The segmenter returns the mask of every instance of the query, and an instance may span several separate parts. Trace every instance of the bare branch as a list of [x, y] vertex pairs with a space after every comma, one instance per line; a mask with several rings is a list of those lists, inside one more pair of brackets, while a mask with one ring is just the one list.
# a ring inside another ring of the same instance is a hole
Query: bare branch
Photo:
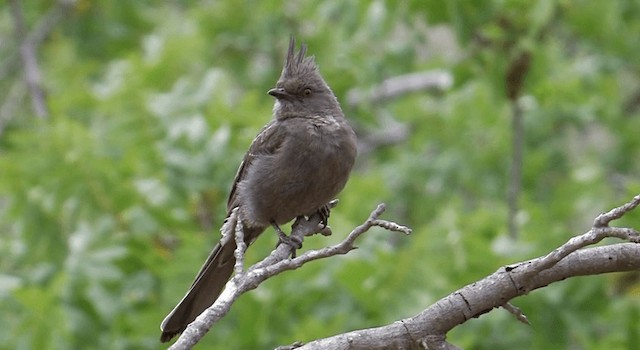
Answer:
[[518, 100], [512, 100], [511, 105], [512, 109], [511, 124], [511, 160], [509, 172], [509, 181], [507, 197], [508, 211], [508, 230], [510, 237], [514, 239], [518, 237], [519, 228], [517, 220], [519, 209], [519, 200], [521, 191], [523, 158], [524, 140], [525, 135], [523, 119], [523, 110], [521, 105]]
[[[429, 349], [456, 349], [453, 345], [446, 343], [446, 334], [456, 326], [501, 306], [506, 308], [524, 321], [526, 317], [516, 308], [509, 304], [510, 299], [527, 294], [531, 291], [571, 277], [616, 272], [640, 270], [640, 248], [638, 231], [630, 228], [607, 227], [610, 222], [621, 217], [632, 210], [640, 204], [640, 194], [628, 203], [599, 216], [591, 230], [584, 234], [573, 238], [550, 254], [536, 259], [501, 268], [493, 274], [483, 279], [468, 285], [445, 297], [415, 316], [380, 327], [354, 331], [323, 339], [313, 341], [297, 348], [301, 350], [312, 349], [352, 350], [363, 349], [388, 349], [392, 348], [413, 349], [419, 346]], [[579, 249], [598, 242], [607, 237], [622, 238], [631, 242], [591, 248]]]
[[238, 274], [242, 273], [244, 269], [244, 254], [247, 248], [247, 246], [244, 240], [244, 232], [241, 218], [238, 219], [239, 212], [237, 207], [232, 210], [229, 219], [236, 221], [234, 238], [235, 236], [236, 249], [234, 253], [236, 261], [234, 268], [234, 273]]
[[501, 307], [516, 317], [517, 320], [525, 324], [530, 325], [530, 323], [526, 315], [522, 312], [520, 308], [517, 307], [510, 303], [505, 304]]
[[568, 242], [553, 251], [543, 258], [537, 261], [531, 273], [537, 273], [556, 264], [570, 254], [582, 248], [599, 242], [606, 238], [617, 238], [636, 243], [640, 242], [640, 232], [631, 228], [612, 228], [608, 226], [611, 221], [621, 217], [635, 208], [640, 204], [640, 195], [637, 195], [629, 202], [606, 213], [599, 215], [594, 222], [592, 229], [582, 235], [571, 238]]
[[618, 219], [630, 211], [636, 208], [640, 203], [640, 194], [635, 196], [632, 200], [619, 207], [613, 209], [606, 213], [599, 215], [595, 220], [593, 226], [596, 228], [604, 227], [608, 226], [611, 221]]
[[363, 103], [378, 102], [398, 97], [410, 93], [423, 90], [436, 90], [440, 91], [448, 89], [453, 83], [453, 78], [450, 72], [441, 70], [431, 71], [419, 72], [393, 77], [385, 80], [380, 84], [369, 89], [352, 89], [347, 94], [347, 105], [354, 107]]
[[[410, 127], [405, 123], [398, 122], [392, 116], [381, 116], [379, 119], [380, 126], [372, 130], [363, 131], [361, 136], [358, 141], [358, 150], [359, 154], [365, 155], [374, 151], [380, 147], [392, 145], [400, 143], [406, 140], [410, 134]], [[384, 111], [376, 111], [379, 113], [384, 115]]]
[[74, 5], [76, 4], [77, 0], [58, 0], [55, 4], [37, 23], [32, 31], [28, 33], [26, 40], [36, 47], [41, 44], [44, 40], [52, 31], [55, 26], [67, 16]]
[[405, 226], [399, 225], [393, 222], [391, 222], [384, 220], [374, 220], [372, 223], [373, 226], [378, 226], [386, 229], [390, 231], [400, 232], [406, 234], [404, 235], [408, 235], [412, 233], [411, 229]]
[[[443, 70], [416, 72], [393, 77], [386, 79], [379, 84], [368, 88], [353, 88], [347, 92], [346, 104], [353, 108], [362, 105], [376, 104], [408, 94], [423, 91], [443, 91], [451, 87], [453, 83], [453, 78], [450, 72]], [[380, 115], [380, 123], [384, 125], [373, 131], [362, 132], [358, 142], [359, 154], [367, 154], [381, 146], [396, 144], [406, 140], [411, 128], [403, 123], [398, 122], [391, 116], [384, 116], [384, 110], [380, 109], [375, 112]]]
[[[170, 348], [174, 350], [181, 349], [189, 349], [199, 341], [215, 323], [228, 313], [231, 306], [239, 296], [257, 287], [267, 279], [284, 271], [296, 269], [311, 261], [341, 254], [345, 254], [354, 249], [354, 241], [373, 226], [380, 226], [392, 230], [407, 233], [411, 232], [409, 228], [390, 222], [378, 219], [385, 209], [384, 204], [379, 204], [363, 224], [357, 227], [341, 242], [335, 245], [316, 250], [308, 251], [298, 257], [290, 259], [291, 248], [284, 244], [280, 245], [267, 257], [244, 271], [236, 265], [234, 277], [226, 284], [225, 288], [214, 304], [199, 316], [187, 328], [178, 339]], [[292, 226], [291, 238], [302, 242], [306, 236], [322, 230], [320, 215], [316, 214], [307, 219], [299, 217]], [[232, 214], [223, 226], [223, 239], [229, 239], [230, 228], [235, 228], [239, 219]], [[331, 207], [336, 203], [330, 203]], [[235, 255], [238, 256], [238, 248]]]
[[45, 99], [45, 95], [41, 85], [41, 75], [36, 56], [35, 47], [30, 41], [26, 39], [27, 31], [22, 11], [21, 0], [10, 0], [12, 14], [15, 24], [16, 39], [20, 44], [20, 53], [22, 60], [26, 83], [31, 94], [33, 108], [36, 114], [40, 118], [47, 118], [48, 112]]
[[[514, 298], [570, 277], [636, 270], [640, 269], [640, 233], [632, 228], [609, 227], [610, 222], [621, 217], [640, 205], [640, 194], [628, 203], [601, 215], [595, 220], [593, 228], [582, 235], [572, 238], [562, 246], [545, 256], [498, 269], [495, 273], [460, 289], [441, 299], [417, 315], [385, 326], [354, 331], [303, 344], [298, 342], [280, 349], [330, 349], [334, 350], [383, 349], [433, 349], [454, 350], [458, 348], [446, 341], [446, 334], [456, 326], [499, 307], [505, 308], [523, 322], [527, 321], [523, 313], [508, 302]], [[269, 256], [246, 271], [233, 277], [217, 301], [191, 324], [171, 349], [189, 349], [206, 333], [211, 326], [227, 313], [231, 305], [242, 293], [255, 288], [266, 279], [284, 271], [297, 268], [310, 261], [340, 254], [345, 254], [353, 249], [355, 240], [374, 225], [401, 232], [411, 232], [407, 227], [377, 219], [384, 210], [382, 203], [371, 214], [367, 221], [356, 228], [339, 244], [321, 249], [309, 251], [293, 259], [288, 259], [290, 248], [281, 245]], [[292, 235], [302, 240], [304, 236], [317, 231], [320, 223], [320, 215], [314, 215], [308, 220], [299, 218], [292, 227]], [[584, 248], [608, 237], [621, 238], [633, 243], [622, 243], [592, 248]]]
[[[481, 280], [468, 285], [440, 300], [416, 316], [381, 327], [358, 330], [310, 342], [298, 348], [298, 350], [340, 350], [389, 349], [393, 348], [404, 349], [414, 349], [418, 340], [433, 337], [443, 339], [448, 331], [470, 319], [475, 318], [505, 304], [505, 302], [519, 296], [527, 294], [530, 290], [543, 287], [570, 277], [615, 272], [636, 270], [640, 268], [640, 245], [631, 243], [624, 243], [601, 247], [590, 248], [573, 253], [558, 264], [531, 279], [525, 271], [514, 272], [504, 268]], [[533, 264], [534, 260], [522, 264], [524, 265]]]
[[[35, 51], [42, 42], [59, 22], [65, 17], [76, 2], [76, 0], [59, 0], [38, 22], [33, 30], [27, 34], [24, 40], [28, 41], [34, 47]], [[4, 78], [9, 74], [16, 70], [20, 61], [18, 53], [11, 53], [0, 65], [0, 79]]]

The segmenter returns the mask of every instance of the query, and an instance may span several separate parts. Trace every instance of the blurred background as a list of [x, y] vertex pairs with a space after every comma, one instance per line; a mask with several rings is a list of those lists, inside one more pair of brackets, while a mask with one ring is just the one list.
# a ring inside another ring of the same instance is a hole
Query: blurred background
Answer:
[[[330, 218], [334, 236], [307, 238], [305, 250], [338, 242], [381, 201], [389, 206], [383, 217], [414, 228], [411, 237], [376, 229], [361, 237], [358, 249], [345, 256], [317, 261], [278, 276], [239, 299], [230, 312], [202, 341], [200, 349], [263, 349], [389, 323], [416, 314], [440, 298], [508, 264], [543, 255], [576, 234], [588, 231], [596, 214], [623, 203], [640, 192], [640, 1], [632, 0], [355, 1], [175, 1], [6, 0], [0, 8], [0, 349], [161, 349], [159, 323], [183, 295], [217, 238], [235, 171], [254, 136], [270, 118], [274, 99], [265, 93], [278, 79], [290, 34], [306, 42], [361, 140], [358, 163]], [[533, 323], [528, 328], [500, 309], [461, 325], [448, 335], [451, 342], [466, 349], [635, 349], [640, 345], [640, 275], [628, 273], [570, 279], [514, 300]], [[277, 242], [271, 229], [249, 250], [247, 259], [252, 263], [266, 256]], [[617, 223], [640, 228], [640, 211]]]

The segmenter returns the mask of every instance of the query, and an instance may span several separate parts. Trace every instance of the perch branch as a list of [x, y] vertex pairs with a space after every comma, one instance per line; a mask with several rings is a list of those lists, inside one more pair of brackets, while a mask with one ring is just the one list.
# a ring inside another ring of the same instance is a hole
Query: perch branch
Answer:
[[[335, 245], [316, 250], [308, 251], [298, 257], [290, 259], [291, 249], [285, 244], [280, 245], [267, 257], [244, 271], [236, 266], [236, 273], [226, 285], [223, 291], [214, 304], [199, 316], [187, 328], [170, 348], [171, 350], [190, 349], [202, 338], [215, 323], [228, 313], [231, 306], [239, 296], [257, 287], [267, 279], [284, 271], [296, 269], [311, 261], [347, 253], [355, 248], [354, 243], [356, 239], [366, 232], [372, 227], [377, 226], [407, 234], [412, 231], [408, 228], [394, 223], [379, 219], [385, 208], [384, 204], [379, 204], [364, 223], [357, 227], [341, 242]], [[292, 226], [291, 237], [302, 242], [305, 236], [322, 231], [320, 215], [316, 214], [307, 219], [299, 217]], [[235, 229], [237, 219], [232, 214], [223, 227], [223, 239], [236, 239], [230, 229]]]
[[242, 222], [242, 220], [237, 218], [238, 214], [238, 209], [237, 207], [232, 210], [229, 220], [235, 220], [236, 223], [235, 228], [235, 238], [236, 248], [234, 252], [235, 257], [236, 261], [234, 268], [234, 272], [237, 274], [241, 274], [244, 269], [244, 254], [247, 248], [247, 246], [244, 240], [244, 232]]

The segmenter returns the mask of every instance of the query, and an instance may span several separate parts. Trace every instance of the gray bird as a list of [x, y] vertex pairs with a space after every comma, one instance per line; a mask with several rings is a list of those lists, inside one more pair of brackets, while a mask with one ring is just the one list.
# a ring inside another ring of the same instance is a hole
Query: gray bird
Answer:
[[[268, 91], [276, 100], [273, 110], [273, 118], [260, 132], [253, 141], [238, 170], [227, 204], [227, 218], [236, 207], [243, 224], [245, 242], [249, 245], [269, 226], [273, 226], [282, 241], [288, 243], [279, 226], [299, 217], [320, 213], [325, 225], [328, 214], [328, 203], [342, 190], [347, 181], [356, 157], [356, 135], [347, 122], [335, 96], [320, 74], [312, 56], [305, 58], [306, 46], [302, 44], [299, 52], [295, 55], [295, 40], [291, 38], [284, 68], [275, 88]], [[166, 342], [179, 333], [216, 300], [232, 273], [235, 262], [234, 252], [236, 248], [235, 239], [223, 238], [213, 249], [185, 296], [161, 323], [161, 341]]]

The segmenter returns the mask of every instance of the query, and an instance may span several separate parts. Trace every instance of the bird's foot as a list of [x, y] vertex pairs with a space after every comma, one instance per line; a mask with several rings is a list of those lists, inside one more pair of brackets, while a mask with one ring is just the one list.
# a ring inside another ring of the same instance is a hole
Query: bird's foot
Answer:
[[330, 202], [322, 206], [317, 210], [315, 214], [317, 214], [320, 218], [320, 222], [317, 231], [306, 235], [310, 236], [316, 233], [319, 233], [325, 236], [330, 236], [332, 233], [331, 229], [328, 225], [328, 221], [330, 214], [331, 209], [337, 205], [338, 200], [336, 198]]
[[289, 236], [288, 237], [274, 221], [271, 224], [278, 235], [279, 239], [276, 248], [281, 244], [285, 244], [290, 247], [291, 251], [291, 257], [292, 259], [296, 257], [296, 251], [302, 248], [302, 243], [299, 239]]

